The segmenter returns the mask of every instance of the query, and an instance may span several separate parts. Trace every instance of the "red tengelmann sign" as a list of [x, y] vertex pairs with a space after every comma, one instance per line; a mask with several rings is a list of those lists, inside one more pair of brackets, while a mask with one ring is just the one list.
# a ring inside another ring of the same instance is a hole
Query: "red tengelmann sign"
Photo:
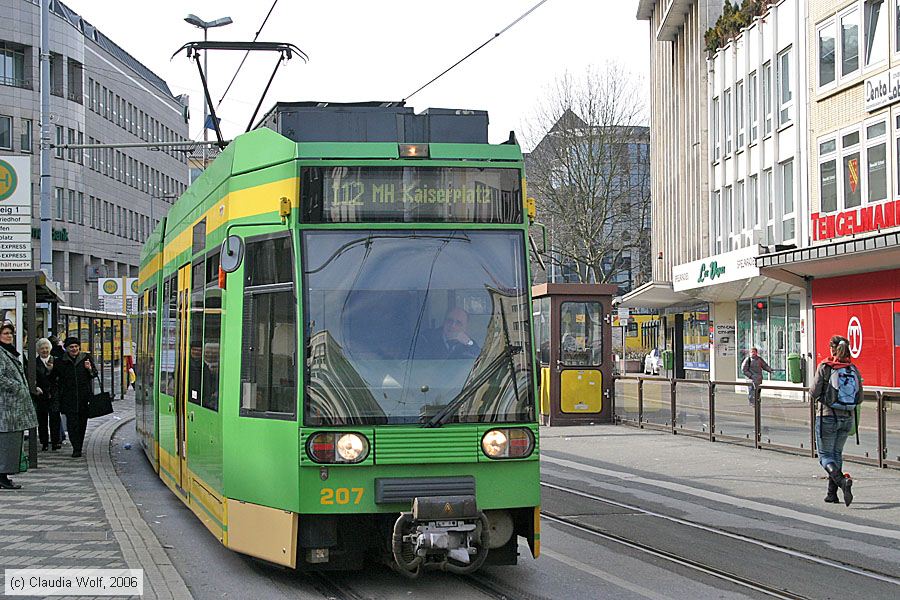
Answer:
[[900, 200], [883, 202], [853, 209], [833, 214], [822, 215], [816, 212], [811, 215], [811, 227], [814, 240], [819, 241], [860, 233], [871, 232], [900, 226]]

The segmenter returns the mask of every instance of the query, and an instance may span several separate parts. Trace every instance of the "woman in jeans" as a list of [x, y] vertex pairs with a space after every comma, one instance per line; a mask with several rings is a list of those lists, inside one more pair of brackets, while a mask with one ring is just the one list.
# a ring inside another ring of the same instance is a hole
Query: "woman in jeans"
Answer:
[[845, 337], [834, 335], [830, 341], [831, 356], [820, 363], [813, 379], [810, 392], [812, 400], [820, 402], [819, 413], [816, 419], [816, 440], [820, 464], [828, 474], [828, 489], [825, 502], [838, 504], [837, 488], [842, 490], [845, 504], [849, 506], [853, 499], [852, 490], [852, 479], [842, 472], [842, 452], [846, 441], [853, 428], [855, 417], [852, 410], [842, 410], [825, 406], [824, 395], [828, 389], [831, 372], [845, 367], [855, 374], [857, 383], [858, 393], [862, 393], [861, 379], [858, 369], [852, 365], [848, 341]]

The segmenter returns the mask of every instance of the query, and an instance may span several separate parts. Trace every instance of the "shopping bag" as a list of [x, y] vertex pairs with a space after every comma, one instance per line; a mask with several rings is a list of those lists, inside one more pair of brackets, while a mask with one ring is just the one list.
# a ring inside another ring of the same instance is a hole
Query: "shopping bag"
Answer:
[[102, 391], [93, 394], [88, 403], [88, 418], [92, 418], [101, 417], [113, 413], [113, 408], [110, 394], [104, 391], [102, 383], [99, 378], [95, 378], [100, 382], [100, 390]]
[[20, 451], [20, 455], [19, 472], [22, 473], [27, 472], [29, 465], [27, 454], [25, 453], [24, 448]]

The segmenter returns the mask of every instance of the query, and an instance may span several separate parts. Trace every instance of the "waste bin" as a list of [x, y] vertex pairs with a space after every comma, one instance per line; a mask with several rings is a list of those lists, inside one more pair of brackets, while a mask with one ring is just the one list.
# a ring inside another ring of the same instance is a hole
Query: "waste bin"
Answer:
[[674, 369], [674, 352], [670, 350], [663, 350], [661, 354], [662, 362], [664, 370], [670, 370]]
[[802, 383], [801, 357], [795, 353], [790, 353], [787, 358], [787, 362], [788, 378], [791, 383]]

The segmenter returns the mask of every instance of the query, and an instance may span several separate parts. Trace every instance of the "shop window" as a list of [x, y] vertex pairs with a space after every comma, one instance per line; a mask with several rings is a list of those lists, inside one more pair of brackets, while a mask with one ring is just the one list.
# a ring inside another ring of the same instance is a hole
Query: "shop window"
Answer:
[[782, 381], [786, 379], [787, 324], [786, 319], [786, 298], [781, 296], [768, 297], [769, 311], [769, 347], [768, 356], [764, 356], [771, 367], [774, 371], [771, 375], [771, 379]]
[[739, 381], [745, 377], [741, 372], [741, 366], [746, 357], [749, 356], [749, 352], [752, 345], [752, 312], [751, 308], [752, 302], [749, 300], [742, 300], [737, 303], [737, 310], [736, 347], [737, 345], [736, 376]]
[[752, 336], [752, 347], [756, 347], [766, 360], [769, 361], [768, 310], [768, 298], [756, 298], [752, 300], [752, 316], [751, 320]]
[[800, 294], [789, 294], [788, 299], [787, 315], [788, 317], [788, 340], [787, 349], [788, 355], [793, 354], [799, 355], [801, 351], [801, 329], [800, 325], [801, 319], [801, 305]]
[[853, 208], [860, 205], [862, 196], [861, 189], [860, 162], [860, 154], [859, 145], [860, 137], [858, 129], [843, 135], [841, 139], [841, 148], [842, 182], [843, 192], [842, 196], [844, 209]]
[[787, 125], [791, 120], [791, 114], [793, 102], [792, 97], [792, 88], [790, 64], [791, 62], [791, 49], [789, 48], [778, 55], [778, 74], [779, 126]]
[[882, 62], [887, 59], [888, 41], [887, 37], [888, 19], [888, 12], [885, 6], [884, 0], [865, 0], [863, 9], [864, 24], [864, 59], [866, 67]]
[[832, 212], [837, 210], [838, 189], [836, 149], [836, 140], [832, 139], [819, 143], [819, 176], [821, 204], [820, 209], [821, 212]]
[[757, 83], [757, 74], [755, 70], [748, 77], [748, 102], [749, 142], [751, 144], [756, 141], [758, 133], [758, 112]]

